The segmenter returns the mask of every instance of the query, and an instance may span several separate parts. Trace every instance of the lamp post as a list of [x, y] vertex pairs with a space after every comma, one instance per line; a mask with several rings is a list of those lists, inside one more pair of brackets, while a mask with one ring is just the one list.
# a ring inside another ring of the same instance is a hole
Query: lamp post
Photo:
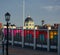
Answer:
[[5, 19], [7, 23], [7, 36], [6, 41], [7, 39], [6, 44], [6, 55], [8, 55], [8, 29], [9, 23], [8, 23], [10, 19], [10, 14], [7, 12], [5, 15]]

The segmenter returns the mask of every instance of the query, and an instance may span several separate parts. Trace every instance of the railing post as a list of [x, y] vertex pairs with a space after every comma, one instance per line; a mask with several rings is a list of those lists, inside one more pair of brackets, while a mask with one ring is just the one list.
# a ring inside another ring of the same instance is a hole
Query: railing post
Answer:
[[12, 29], [12, 47], [14, 44], [14, 39], [13, 28]]
[[50, 49], [49, 37], [49, 30], [47, 30], [47, 34], [48, 32], [47, 37], [47, 51], [51, 50]]
[[60, 55], [60, 24], [58, 27], [58, 55]]
[[22, 49], [24, 46], [24, 29], [22, 29]]
[[36, 48], [36, 30], [34, 28], [34, 51]]
[[2, 55], [4, 55], [4, 39], [5, 37], [3, 31], [4, 33], [4, 27], [1, 34], [2, 40], [2, 44], [1, 42], [2, 46]]

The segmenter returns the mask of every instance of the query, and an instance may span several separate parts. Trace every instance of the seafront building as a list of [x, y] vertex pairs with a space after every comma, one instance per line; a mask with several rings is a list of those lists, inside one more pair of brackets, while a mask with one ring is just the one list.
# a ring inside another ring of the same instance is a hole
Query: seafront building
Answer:
[[[51, 24], [53, 25], [47, 24], [45, 24], [43, 19], [41, 22], [41, 25], [35, 25], [35, 23], [32, 17], [31, 19], [31, 16], [28, 16], [25, 20], [24, 22], [24, 26], [17, 27], [16, 25], [11, 23], [11, 25], [9, 22], [9, 28], [13, 28], [17, 29], [15, 28], [24, 29], [58, 29], [58, 25], [60, 25], [59, 23]], [[3, 28], [7, 28], [6, 25], [7, 24], [4, 24], [0, 23], [0, 29]]]

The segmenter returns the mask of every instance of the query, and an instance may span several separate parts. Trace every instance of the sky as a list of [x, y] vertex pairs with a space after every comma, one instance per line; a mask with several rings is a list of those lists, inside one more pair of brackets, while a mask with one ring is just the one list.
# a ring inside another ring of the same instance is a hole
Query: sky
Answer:
[[[24, 0], [25, 2], [25, 3], [24, 7], [25, 5], [24, 12], [25, 16], [24, 14], [24, 20], [25, 20], [27, 16], [31, 16], [31, 17], [33, 20], [36, 26], [37, 25], [41, 25], [41, 20], [44, 20], [45, 22], [45, 24], [49, 24], [53, 25], [55, 23], [60, 23], [60, 0]], [[23, 4], [23, 0], [4, 0], [0, 0], [0, 22], [3, 22], [1, 23], [6, 24], [5, 17], [5, 13], [8, 12], [11, 14], [11, 17], [9, 22], [12, 24], [14, 24], [18, 27], [23, 26]]]

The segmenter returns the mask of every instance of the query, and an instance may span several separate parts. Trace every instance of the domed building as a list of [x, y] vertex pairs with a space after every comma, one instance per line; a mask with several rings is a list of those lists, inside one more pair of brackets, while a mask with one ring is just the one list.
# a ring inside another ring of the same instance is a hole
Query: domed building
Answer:
[[25, 19], [24, 24], [24, 29], [34, 29], [34, 23], [33, 19], [29, 16]]

